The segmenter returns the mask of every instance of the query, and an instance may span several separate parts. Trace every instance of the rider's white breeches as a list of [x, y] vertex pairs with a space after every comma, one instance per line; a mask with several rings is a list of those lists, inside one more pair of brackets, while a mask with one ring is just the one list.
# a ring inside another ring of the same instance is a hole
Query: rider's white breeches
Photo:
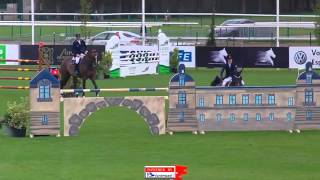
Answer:
[[76, 57], [75, 59], [75, 63], [78, 64], [79, 64], [80, 60], [80, 57]]
[[230, 76], [226, 78], [223, 80], [222, 86], [226, 86], [226, 84], [232, 81], [232, 77]]
[[72, 58], [72, 60], [74, 60], [76, 64], [79, 64], [81, 58], [82, 59], [83, 59], [85, 55], [86, 54], [81, 53], [83, 54], [77, 55], [77, 56]]

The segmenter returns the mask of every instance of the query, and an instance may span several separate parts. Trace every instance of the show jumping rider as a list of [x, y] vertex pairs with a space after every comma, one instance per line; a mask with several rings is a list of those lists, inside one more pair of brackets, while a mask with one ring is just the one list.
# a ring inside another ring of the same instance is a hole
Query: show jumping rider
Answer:
[[225, 64], [222, 68], [221, 73], [220, 71], [220, 76], [222, 79], [224, 71], [226, 71], [225, 74], [224, 78], [223, 79], [222, 86], [226, 86], [227, 83], [231, 83], [232, 79], [232, 77], [237, 70], [237, 66], [233, 63], [233, 60], [231, 55], [228, 55], [227, 58], [227, 64]]
[[86, 55], [88, 51], [87, 52], [87, 47], [84, 40], [82, 40], [80, 34], [76, 34], [76, 39], [73, 43], [72, 49], [73, 57], [72, 59], [75, 65], [75, 73], [78, 75], [80, 75], [79, 64], [81, 59]]

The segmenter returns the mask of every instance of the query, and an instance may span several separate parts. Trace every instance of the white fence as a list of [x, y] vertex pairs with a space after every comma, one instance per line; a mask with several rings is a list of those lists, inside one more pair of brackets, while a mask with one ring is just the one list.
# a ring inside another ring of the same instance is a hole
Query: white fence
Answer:
[[[246, 24], [242, 25], [237, 24], [225, 26], [218, 26], [218, 28], [245, 27], [272, 27], [277, 28], [277, 32], [274, 38], [278, 44], [280, 40], [311, 40], [310, 37], [280, 37], [279, 28], [291, 28], [314, 29], [316, 24], [312, 21], [308, 21], [282, 22], [278, 19], [283, 18], [314, 18], [318, 16], [314, 15], [304, 15], [264, 14], [246, 14], [224, 13], [145, 13], [144, 16], [210, 16], [214, 15], [217, 16], [242, 17], [273, 17], [280, 22], [258, 22], [254, 24]], [[43, 16], [74, 16], [76, 17], [85, 15], [98, 17], [99, 16], [131, 16], [129, 15], [140, 16], [144, 14], [140, 13], [104, 13], [92, 14], [70, 13], [0, 13], [0, 16], [30, 16], [32, 20], [14, 21], [0, 21], [0, 26], [32, 26], [32, 42], [34, 42], [34, 27], [37, 26], [82, 26], [83, 24], [79, 21], [69, 22], [71, 21], [36, 21], [34, 17]], [[88, 22], [85, 26], [92, 27], [107, 27], [126, 28], [130, 27], [139, 28], [141, 27], [141, 22], [106, 22], [100, 21], [98, 22]], [[197, 25], [200, 23], [194, 22], [145, 22], [146, 27], [150, 27], [168, 25]], [[273, 37], [249, 37], [251, 38], [243, 37], [235, 37], [234, 40], [240, 39], [255, 40], [269, 40]], [[190, 37], [196, 39], [201, 39], [206, 37]], [[225, 39], [220, 37], [216, 39]], [[184, 37], [178, 37], [184, 39]], [[174, 37], [171, 38], [175, 39]]]

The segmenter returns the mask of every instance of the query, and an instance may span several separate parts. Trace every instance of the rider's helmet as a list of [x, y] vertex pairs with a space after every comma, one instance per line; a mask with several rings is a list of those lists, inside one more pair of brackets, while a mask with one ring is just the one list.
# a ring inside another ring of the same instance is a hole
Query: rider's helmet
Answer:
[[78, 33], [74, 36], [78, 39], [82, 38], [81, 37], [80, 33]]

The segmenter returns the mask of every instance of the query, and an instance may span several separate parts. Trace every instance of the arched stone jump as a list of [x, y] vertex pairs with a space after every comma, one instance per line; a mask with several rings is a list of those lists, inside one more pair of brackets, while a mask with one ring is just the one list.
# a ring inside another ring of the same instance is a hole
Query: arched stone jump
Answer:
[[145, 97], [134, 96], [130, 97], [97, 97], [75, 98], [64, 98], [64, 136], [75, 136], [79, 135], [80, 130], [81, 126], [90, 115], [100, 109], [109, 107], [114, 106], [123, 106], [128, 108], [136, 112], [142, 116], [149, 127], [152, 134], [155, 135], [165, 134], [165, 98], [160, 96], [149, 96]]

